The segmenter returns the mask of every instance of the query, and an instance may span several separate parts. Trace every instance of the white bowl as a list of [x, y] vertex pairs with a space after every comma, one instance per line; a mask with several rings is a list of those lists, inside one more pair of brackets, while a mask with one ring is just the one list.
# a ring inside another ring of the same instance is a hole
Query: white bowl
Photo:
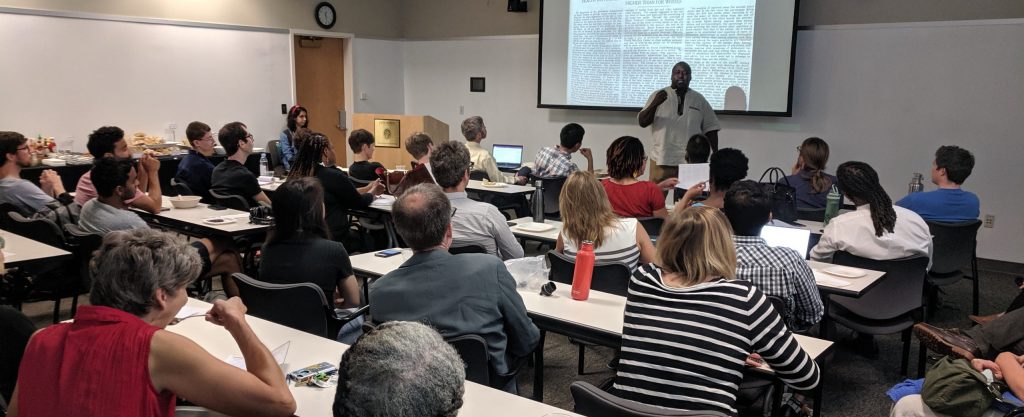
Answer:
[[182, 209], [193, 208], [197, 206], [201, 200], [201, 196], [176, 196], [169, 198], [174, 208]]

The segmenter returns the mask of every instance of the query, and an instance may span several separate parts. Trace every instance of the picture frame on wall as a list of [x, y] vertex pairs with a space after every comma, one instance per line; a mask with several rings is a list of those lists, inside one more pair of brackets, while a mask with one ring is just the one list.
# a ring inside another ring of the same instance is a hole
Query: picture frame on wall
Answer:
[[401, 141], [400, 120], [394, 119], [374, 119], [374, 134], [376, 147], [397, 148], [401, 148]]

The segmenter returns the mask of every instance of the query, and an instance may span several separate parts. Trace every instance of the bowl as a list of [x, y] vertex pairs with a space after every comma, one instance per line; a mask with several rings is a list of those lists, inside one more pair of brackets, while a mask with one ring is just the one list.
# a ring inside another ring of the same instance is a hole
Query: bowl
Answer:
[[201, 200], [201, 196], [176, 196], [169, 198], [174, 208], [182, 209], [193, 208], [197, 206]]

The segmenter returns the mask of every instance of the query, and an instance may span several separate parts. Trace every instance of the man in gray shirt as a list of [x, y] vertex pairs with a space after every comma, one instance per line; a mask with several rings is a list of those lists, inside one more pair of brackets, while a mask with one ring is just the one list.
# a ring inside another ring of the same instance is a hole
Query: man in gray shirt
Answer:
[[137, 179], [137, 173], [131, 161], [103, 158], [96, 163], [90, 172], [94, 173], [93, 182], [97, 192], [97, 197], [86, 202], [81, 211], [79, 221], [79, 225], [82, 230], [90, 233], [105, 234], [112, 231], [149, 227], [135, 212], [128, 210], [125, 201], [130, 201], [135, 195]]
[[[486, 342], [493, 373], [508, 373], [516, 363], [533, 352], [539, 341], [540, 333], [529, 317], [522, 299], [516, 289], [516, 282], [502, 262], [494, 256], [483, 254], [450, 254], [447, 250], [452, 242], [451, 204], [439, 187], [433, 184], [420, 184], [409, 189], [393, 204], [392, 213], [397, 232], [415, 253], [397, 269], [373, 282], [370, 288], [370, 314], [376, 322], [401, 321], [417, 321], [433, 326], [446, 338], [472, 334], [481, 336]], [[514, 379], [505, 389], [511, 392], [516, 392]]]
[[23, 215], [29, 217], [40, 213], [47, 214], [60, 207], [69, 204], [73, 201], [73, 197], [66, 193], [59, 175], [54, 170], [44, 170], [40, 175], [40, 187], [20, 177], [20, 172], [22, 168], [31, 166], [31, 154], [25, 137], [18, 132], [2, 131], [0, 135], [0, 151], [4, 156], [3, 164], [0, 168], [0, 204], [11, 204]]
[[[126, 201], [130, 201], [135, 194], [137, 187], [137, 172], [132, 162], [128, 160], [119, 160], [112, 157], [106, 157], [97, 161], [89, 173], [98, 196], [86, 202], [81, 211], [78, 225], [84, 231], [97, 234], [105, 234], [113, 231], [149, 228], [148, 224], [134, 211], [128, 208]], [[230, 241], [214, 241], [207, 238], [192, 240], [191, 245], [195, 248], [203, 262], [203, 269], [200, 276], [230, 274], [242, 271], [241, 259]], [[229, 295], [236, 295], [237, 291], [231, 281], [227, 281], [224, 286]]]
[[430, 157], [430, 163], [435, 180], [443, 189], [455, 210], [452, 220], [453, 240], [452, 247], [460, 247], [474, 245], [484, 248], [488, 254], [497, 255], [503, 260], [524, 257], [524, 251], [509, 228], [504, 217], [494, 205], [469, 199], [465, 190], [469, 180], [470, 156], [468, 149], [460, 143], [449, 141], [435, 148]]

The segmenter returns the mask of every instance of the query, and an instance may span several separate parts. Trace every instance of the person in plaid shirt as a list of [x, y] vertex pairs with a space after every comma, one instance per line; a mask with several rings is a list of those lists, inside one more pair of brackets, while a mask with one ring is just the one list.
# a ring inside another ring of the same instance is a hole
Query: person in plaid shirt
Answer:
[[823, 307], [812, 271], [803, 258], [794, 249], [783, 247], [769, 247], [760, 235], [762, 228], [771, 218], [769, 197], [755, 181], [746, 180], [735, 183], [725, 195], [723, 212], [729, 220], [734, 232], [733, 240], [736, 248], [737, 260], [736, 278], [750, 281], [767, 295], [778, 297], [784, 301], [787, 311], [779, 311], [792, 331], [804, 331], [821, 320], [823, 313]]
[[556, 146], [543, 148], [537, 155], [533, 172], [534, 177], [549, 178], [567, 177], [580, 168], [571, 160], [571, 154], [578, 151], [587, 159], [588, 171], [593, 173], [593, 160], [591, 148], [581, 148], [585, 131], [579, 124], [571, 123], [563, 127], [560, 133], [560, 144]]

